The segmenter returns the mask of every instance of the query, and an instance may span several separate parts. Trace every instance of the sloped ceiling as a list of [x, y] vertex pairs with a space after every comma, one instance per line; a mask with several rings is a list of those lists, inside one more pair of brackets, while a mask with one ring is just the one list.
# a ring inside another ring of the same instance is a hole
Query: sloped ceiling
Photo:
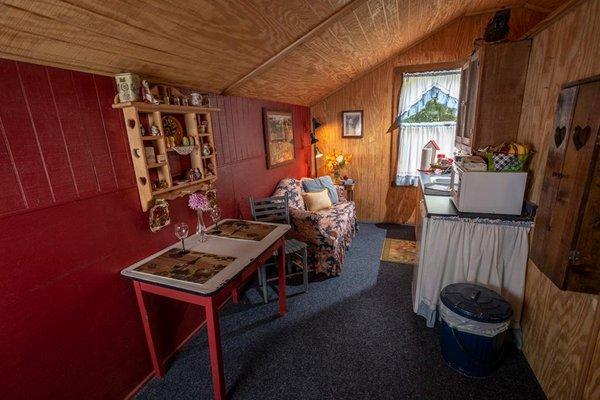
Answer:
[[135, 72], [153, 81], [193, 87], [212, 92], [274, 100], [297, 104], [310, 105], [398, 52], [423, 39], [461, 15], [492, 11], [502, 6], [525, 7], [546, 14], [561, 4], [560, 0], [515, 1], [503, 0], [207, 0], [200, 1], [182, 0], [64, 0], [2, 0], [0, 4], [0, 57], [109, 75], [126, 71]]

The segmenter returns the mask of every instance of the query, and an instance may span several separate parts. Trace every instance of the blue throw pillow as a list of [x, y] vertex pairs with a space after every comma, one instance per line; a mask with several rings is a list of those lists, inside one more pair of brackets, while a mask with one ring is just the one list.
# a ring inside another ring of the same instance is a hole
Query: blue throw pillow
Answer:
[[323, 176], [315, 179], [306, 178], [302, 179], [303, 188], [305, 192], [319, 192], [323, 190], [327, 188], [330, 199], [333, 204], [338, 204], [339, 200], [336, 188], [330, 176]]

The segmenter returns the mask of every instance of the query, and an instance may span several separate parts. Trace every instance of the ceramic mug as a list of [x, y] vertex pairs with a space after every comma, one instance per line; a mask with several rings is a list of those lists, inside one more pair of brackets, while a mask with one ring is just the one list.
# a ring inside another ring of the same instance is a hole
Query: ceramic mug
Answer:
[[191, 98], [190, 102], [192, 106], [200, 106], [201, 102], [201, 97], [200, 93], [194, 92], [190, 94]]

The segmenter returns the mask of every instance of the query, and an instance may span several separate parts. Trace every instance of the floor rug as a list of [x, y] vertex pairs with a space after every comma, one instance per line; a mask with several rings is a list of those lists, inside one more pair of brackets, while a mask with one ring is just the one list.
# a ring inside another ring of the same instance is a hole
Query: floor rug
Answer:
[[416, 249], [416, 243], [413, 241], [386, 238], [384, 243], [380, 260], [387, 262], [392, 262], [406, 264], [415, 264], [417, 260]]

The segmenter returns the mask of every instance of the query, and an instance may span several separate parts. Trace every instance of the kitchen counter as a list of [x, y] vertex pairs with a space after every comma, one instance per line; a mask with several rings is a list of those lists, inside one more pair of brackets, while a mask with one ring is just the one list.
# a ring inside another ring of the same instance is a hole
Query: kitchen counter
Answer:
[[[442, 184], [441, 178], [446, 178], [450, 179], [450, 174], [440, 175], [427, 174], [423, 172], [419, 172], [419, 178], [420, 186], [423, 194], [425, 209], [426, 207], [427, 217], [435, 216], [442, 217], [479, 218], [512, 221], [533, 221], [535, 205], [527, 202], [525, 208], [529, 211], [519, 215], [490, 214], [474, 213], [467, 213], [458, 211], [451, 199], [450, 192], [434, 190], [430, 188], [431, 183]], [[435, 180], [441, 180], [436, 183]]]
[[[533, 224], [532, 212], [519, 215], [484, 214], [459, 212], [451, 199], [450, 190], [431, 190], [431, 185], [445, 184], [449, 186], [449, 175], [429, 175], [420, 172], [420, 185], [423, 199], [420, 209], [420, 216], [416, 222], [416, 232], [418, 253], [412, 281], [413, 311], [426, 319], [426, 325], [432, 328], [438, 318], [439, 294], [442, 289], [449, 284], [460, 282], [471, 282], [481, 284], [502, 293], [511, 293], [510, 300], [513, 310], [512, 325], [517, 346], [521, 343], [519, 323], [524, 295], [524, 283], [528, 252], [528, 233]], [[526, 209], [533, 208], [526, 205]]]

